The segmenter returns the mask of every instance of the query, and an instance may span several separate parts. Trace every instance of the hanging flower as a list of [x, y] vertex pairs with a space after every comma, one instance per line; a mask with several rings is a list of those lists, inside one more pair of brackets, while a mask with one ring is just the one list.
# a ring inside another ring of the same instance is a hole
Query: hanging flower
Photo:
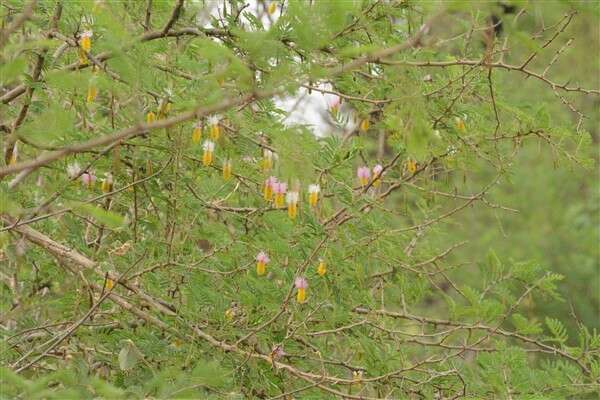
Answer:
[[88, 65], [88, 58], [87, 54], [91, 49], [91, 43], [92, 31], [88, 30], [83, 32], [79, 40], [79, 49], [78, 53], [79, 57], [79, 63], [82, 65]]
[[362, 166], [357, 169], [357, 176], [361, 185], [362, 186], [366, 186], [369, 182], [371, 173], [369, 168], [365, 166]]
[[269, 201], [272, 199], [274, 186], [278, 182], [276, 177], [272, 176], [271, 176], [265, 180], [263, 191], [263, 195], [265, 200]]
[[417, 165], [416, 161], [410, 158], [406, 160], [406, 168], [409, 173], [413, 174], [415, 173], [417, 169]]
[[311, 184], [308, 186], [309, 200], [309, 205], [312, 207], [316, 207], [316, 206], [318, 202], [320, 190], [320, 186], [317, 184]]
[[365, 132], [369, 129], [370, 125], [370, 123], [369, 119], [363, 119], [360, 123], [359, 127], [360, 131]]
[[373, 168], [373, 186], [377, 187], [378, 186], [381, 184], [381, 179], [383, 170], [383, 166], [379, 164], [378, 164], [374, 167]]
[[85, 186], [91, 189], [94, 185], [97, 179], [94, 173], [95, 172], [90, 172], [86, 171], [80, 177], [83, 184]]
[[110, 290], [114, 287], [115, 283], [112, 279], [108, 278], [107, 277], [105, 284], [105, 288], [106, 290]]
[[159, 104], [158, 108], [158, 112], [157, 119], [164, 119], [169, 113], [171, 109], [171, 103], [170, 101], [166, 99], [162, 99]]
[[283, 347], [283, 345], [279, 344], [278, 345], [274, 345], [272, 348], [272, 350], [269, 356], [271, 359], [272, 360], [277, 360], [282, 358], [285, 354]]
[[273, 1], [273, 2], [270, 3], [267, 9], [269, 15], [273, 15], [276, 12], [277, 8], [277, 3]]
[[88, 87], [86, 102], [87, 100], [87, 103], [92, 103], [95, 99], [97, 97], [97, 93], [98, 91], [95, 82], [91, 81]]
[[306, 300], [306, 289], [308, 288], [308, 284], [307, 280], [303, 277], [297, 277], [295, 280], [294, 284], [297, 290], [297, 302], [301, 304], [305, 302]]
[[356, 383], [360, 383], [362, 381], [363, 377], [363, 371], [361, 370], [356, 370], [352, 372], [353, 377], [353, 381]]
[[150, 124], [156, 121], [156, 116], [154, 112], [150, 111], [148, 111], [148, 112], [146, 115], [146, 120], [147, 124]]
[[262, 167], [263, 171], [267, 172], [271, 170], [273, 166], [273, 153], [271, 150], [267, 149], [263, 149]]
[[232, 173], [232, 164], [231, 160], [227, 159], [226, 158], [223, 162], [222, 170], [223, 178], [226, 182], [227, 181], [230, 179], [231, 179]]
[[101, 187], [102, 192], [107, 193], [111, 192], [113, 189], [113, 177], [111, 173], [106, 173], [106, 177], [105, 178], [102, 182]]
[[284, 203], [284, 196], [287, 190], [287, 183], [283, 182], [277, 182], [273, 184], [273, 193], [275, 196], [275, 207], [283, 207]]
[[213, 160], [214, 151], [215, 147], [215, 143], [209, 140], [205, 140], [203, 146], [204, 154], [203, 152], [203, 157], [202, 161], [204, 166], [208, 166], [212, 164]]
[[198, 121], [194, 126], [193, 132], [192, 135], [192, 142], [196, 144], [200, 142], [202, 137], [202, 125], [201, 121]]
[[335, 117], [339, 111], [341, 104], [341, 99], [337, 94], [334, 98], [328, 101], [328, 105], [330, 113]]
[[326, 274], [327, 270], [326, 264], [324, 260], [320, 258], [319, 263], [317, 269], [317, 271], [318, 275], [322, 277], [323, 276]]
[[296, 191], [289, 191], [286, 195], [286, 202], [288, 206], [288, 214], [289, 218], [293, 220], [295, 219], [297, 215], [298, 207], [299, 193]]
[[465, 122], [462, 118], [457, 116], [456, 118], [455, 116], [455, 125], [458, 131], [459, 130], [461, 132], [465, 132], [466, 128]]
[[211, 139], [215, 141], [219, 139], [220, 135], [220, 127], [219, 125], [220, 119], [218, 115], [213, 115], [209, 117], [208, 118], [208, 123], [210, 131]]
[[261, 276], [265, 274], [266, 272], [266, 266], [270, 261], [270, 260], [267, 254], [263, 251], [262, 251], [257, 254], [255, 259], [257, 263], [256, 268], [257, 275]]
[[80, 175], [81, 169], [80, 165], [76, 162], [73, 163], [68, 165], [67, 166], [67, 176], [71, 179], [73, 179]]

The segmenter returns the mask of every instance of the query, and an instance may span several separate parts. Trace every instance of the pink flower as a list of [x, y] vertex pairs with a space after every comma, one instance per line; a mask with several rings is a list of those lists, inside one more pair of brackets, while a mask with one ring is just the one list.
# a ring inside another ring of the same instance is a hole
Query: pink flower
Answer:
[[96, 180], [96, 177], [94, 173], [93, 172], [89, 172], [85, 171], [81, 176], [81, 180], [84, 185], [89, 187], [93, 186]]
[[328, 101], [329, 109], [332, 111], [336, 111], [339, 109], [341, 102], [341, 98], [338, 96], [336, 96], [334, 97]]
[[297, 289], [306, 289], [308, 288], [308, 284], [307, 280], [303, 277], [297, 277], [295, 280], [294, 284]]
[[274, 361], [275, 360], [282, 358], [285, 354], [284, 349], [283, 351], [283, 346], [279, 344], [280, 345], [274, 345], [271, 352], [271, 357]]
[[282, 195], [286, 193], [287, 189], [287, 183], [283, 182], [277, 182], [277, 181], [272, 184], [273, 189], [273, 193]]
[[267, 264], [271, 261], [270, 260], [267, 254], [263, 251], [260, 251], [256, 256], [256, 261], [262, 263]]
[[368, 183], [370, 178], [371, 172], [369, 168], [365, 166], [362, 166], [357, 169], [357, 176], [359, 179], [359, 181], [362, 186], [366, 186]]
[[373, 167], [373, 175], [376, 176], [376, 177], [380, 175], [383, 170], [383, 166], [379, 164], [377, 164], [377, 165]]
[[270, 188], [273, 189], [275, 184], [278, 182], [277, 177], [273, 176], [271, 176], [265, 180], [265, 186]]

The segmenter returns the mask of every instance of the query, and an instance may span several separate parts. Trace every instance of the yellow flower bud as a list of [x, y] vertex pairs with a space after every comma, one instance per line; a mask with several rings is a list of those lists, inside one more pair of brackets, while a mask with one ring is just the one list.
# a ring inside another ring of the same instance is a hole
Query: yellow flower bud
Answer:
[[105, 284], [105, 288], [106, 290], [110, 290], [114, 287], [115, 283], [112, 279], [108, 278], [107, 277]]
[[406, 162], [406, 168], [409, 173], [413, 174], [416, 172], [417, 168], [417, 162], [412, 159], [408, 159]]
[[199, 143], [202, 137], [202, 129], [200, 125], [196, 125], [193, 130], [192, 137], [192, 142], [196, 144]]
[[148, 124], [152, 123], [156, 121], [156, 116], [154, 112], [150, 111], [149, 111], [146, 116], [146, 121]]
[[223, 178], [226, 182], [227, 181], [230, 179], [231, 179], [232, 173], [232, 164], [230, 160], [225, 160], [223, 164], [222, 170]]
[[327, 271], [326, 264], [324, 260], [320, 260], [319, 264], [317, 268], [317, 272], [319, 276], [323, 276], [325, 275]]
[[301, 304], [305, 302], [306, 300], [306, 289], [302, 288], [298, 288], [297, 291], [297, 302]]
[[360, 124], [360, 129], [362, 132], [366, 132], [369, 129], [370, 123], [368, 119], [363, 119]]
[[267, 10], [270, 15], [271, 15], [275, 13], [277, 9], [277, 3], [275, 2], [271, 2], [269, 5]]
[[87, 103], [92, 103], [95, 99], [97, 95], [97, 88], [94, 84], [90, 84], [88, 88], [87, 97]]

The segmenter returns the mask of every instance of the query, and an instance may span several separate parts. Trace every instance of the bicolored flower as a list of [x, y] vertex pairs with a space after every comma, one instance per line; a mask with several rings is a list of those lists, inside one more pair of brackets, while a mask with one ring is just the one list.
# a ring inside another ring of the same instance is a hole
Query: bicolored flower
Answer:
[[88, 188], [92, 189], [97, 179], [96, 177], [94, 173], [95, 172], [85, 171], [80, 177], [82, 184]]
[[341, 106], [341, 99], [339, 96], [335, 96], [330, 100], [328, 101], [328, 105], [330, 113], [334, 116], [336, 116]]
[[383, 170], [383, 166], [379, 164], [378, 164], [373, 167], [373, 186], [378, 187], [381, 183], [382, 174]]
[[76, 162], [73, 163], [68, 165], [67, 166], [67, 176], [71, 179], [73, 179], [80, 175], [81, 169], [80, 165]]
[[362, 166], [357, 169], [357, 176], [359, 180], [360, 185], [362, 186], [366, 186], [369, 182], [371, 174], [370, 170], [367, 166]]
[[82, 33], [79, 40], [79, 44], [82, 49], [86, 52], [89, 52], [91, 49], [91, 44], [92, 46], [91, 39], [92, 35], [93, 37], [93, 33], [91, 30], [87, 30], [83, 32]]
[[325, 261], [322, 259], [320, 259], [319, 262], [317, 269], [317, 271], [318, 275], [322, 277], [323, 276], [325, 275], [327, 271], [327, 267]]
[[319, 199], [320, 187], [318, 184], [311, 184], [308, 186], [309, 200], [309, 205], [312, 207], [316, 207], [317, 204]]
[[269, 356], [272, 360], [276, 360], [280, 359], [285, 356], [285, 353], [282, 344], [278, 344], [273, 346], [271, 352]]
[[107, 193], [111, 192], [113, 189], [114, 184], [113, 179], [113, 177], [111, 173], [106, 173], [106, 177], [104, 178], [102, 182], [101, 187], [102, 192]]
[[284, 197], [286, 193], [287, 189], [287, 183], [283, 182], [277, 182], [273, 184], [273, 193], [275, 197], [274, 201], [275, 205], [275, 207], [283, 207], [284, 203]]
[[257, 275], [261, 276], [265, 274], [266, 272], [266, 268], [267, 264], [271, 261], [267, 254], [263, 251], [261, 251], [256, 255], [255, 259], [257, 264], [256, 265], [256, 269]]
[[215, 143], [209, 140], [205, 140], [203, 144], [203, 151], [204, 149], [202, 161], [204, 166], [209, 166], [213, 163], [214, 155]]
[[194, 128], [192, 134], [192, 142], [196, 144], [200, 143], [202, 136], [202, 125], [201, 121], [198, 121], [194, 126]]
[[230, 178], [231, 180], [232, 172], [232, 163], [230, 159], [226, 159], [223, 162], [222, 171], [223, 179], [227, 182]]
[[297, 277], [295, 280], [294, 284], [297, 290], [297, 302], [301, 304], [305, 302], [306, 300], [306, 291], [308, 287], [308, 283], [306, 279], [303, 277]]
[[210, 134], [212, 139], [216, 141], [220, 138], [220, 117], [217, 115], [213, 115], [209, 117], [208, 116], [207, 122], [209, 126]]
[[273, 153], [271, 150], [267, 149], [263, 149], [262, 167], [263, 171], [267, 172], [271, 170], [273, 166]]
[[288, 208], [288, 214], [289, 218], [293, 220], [296, 218], [298, 210], [298, 206], [299, 194], [297, 191], [289, 191], [286, 195], [286, 201]]
[[278, 182], [276, 177], [272, 176], [271, 176], [265, 180], [263, 191], [263, 196], [265, 200], [269, 201], [272, 199], [274, 186]]
[[369, 129], [370, 125], [370, 123], [369, 119], [363, 119], [360, 123], [359, 127], [360, 131], [365, 132]]

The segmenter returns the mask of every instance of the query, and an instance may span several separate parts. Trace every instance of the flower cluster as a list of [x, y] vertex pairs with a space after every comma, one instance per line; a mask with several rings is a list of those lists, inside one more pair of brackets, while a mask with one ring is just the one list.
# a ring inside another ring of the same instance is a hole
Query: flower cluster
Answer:
[[366, 166], [358, 167], [357, 171], [357, 175], [359, 182], [362, 187], [366, 187], [371, 181], [371, 175], [372, 177], [372, 185], [376, 187], [380, 185], [383, 174], [384, 169], [382, 165], [378, 164], [373, 167], [372, 171]]

